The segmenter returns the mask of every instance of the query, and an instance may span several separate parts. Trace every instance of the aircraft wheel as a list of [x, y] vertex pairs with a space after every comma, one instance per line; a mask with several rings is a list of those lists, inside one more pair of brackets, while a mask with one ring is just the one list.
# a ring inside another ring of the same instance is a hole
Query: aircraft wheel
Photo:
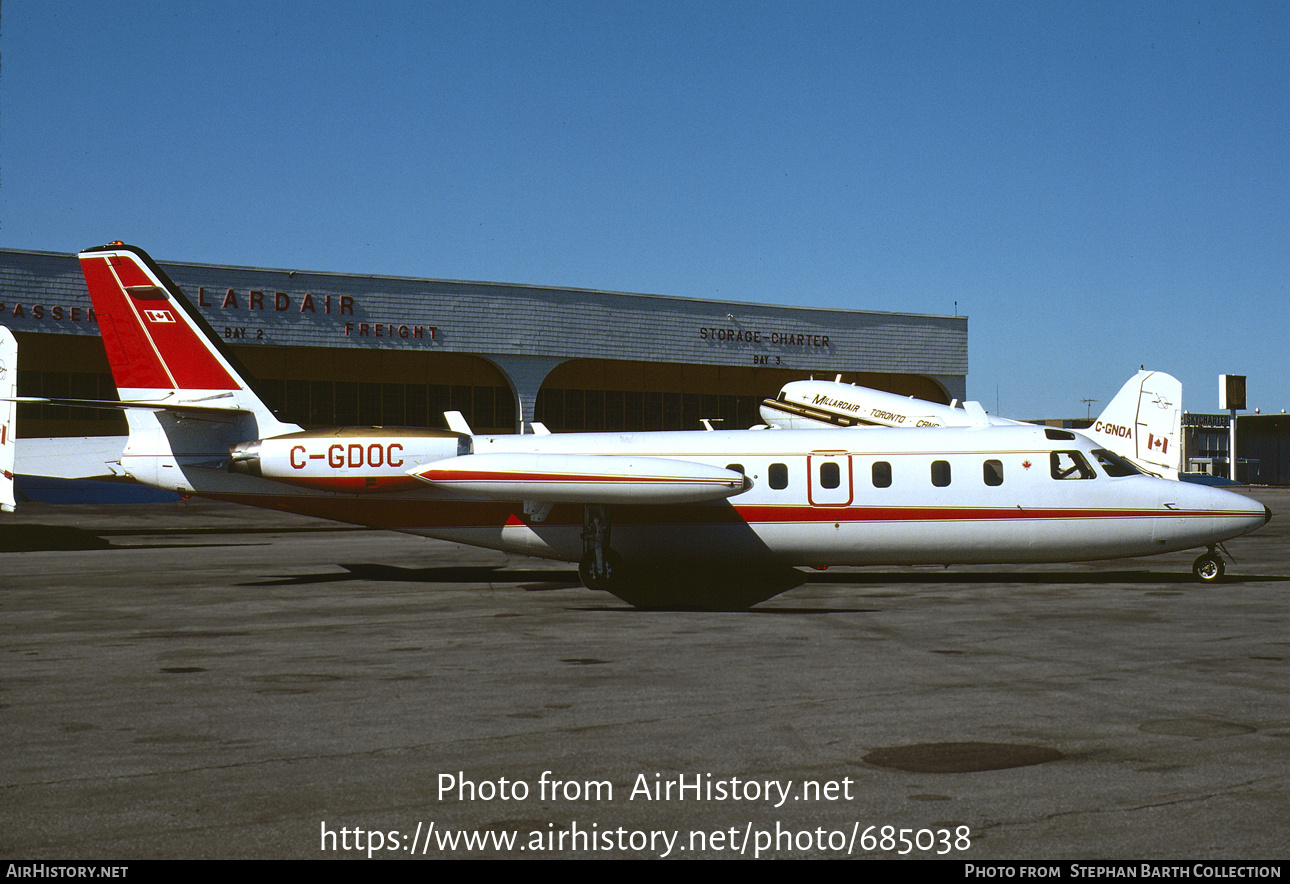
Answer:
[[581, 581], [586, 588], [594, 590], [609, 591], [610, 587], [614, 585], [616, 576], [620, 582], [623, 568], [621, 557], [611, 550], [606, 550], [604, 555], [605, 573], [601, 575], [593, 575], [594, 552], [588, 552], [579, 564], [578, 570]]
[[1206, 553], [1197, 558], [1193, 565], [1193, 573], [1198, 580], [1208, 583], [1217, 581], [1223, 576], [1225, 569], [1223, 561], [1219, 556], [1211, 553]]

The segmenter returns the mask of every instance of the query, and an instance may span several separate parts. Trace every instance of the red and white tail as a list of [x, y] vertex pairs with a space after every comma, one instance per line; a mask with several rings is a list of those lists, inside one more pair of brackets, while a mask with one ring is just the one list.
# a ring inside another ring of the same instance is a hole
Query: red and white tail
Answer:
[[143, 250], [118, 242], [82, 251], [79, 256], [119, 395], [131, 431], [120, 460], [125, 472], [140, 482], [185, 493], [208, 491], [226, 483], [230, 447], [241, 443], [298, 431], [300, 427], [279, 421], [252, 388], [244, 371], [193, 306], [159, 266]]
[[129, 405], [150, 406], [177, 411], [231, 411], [252, 414], [258, 427], [257, 438], [295, 431], [297, 426], [280, 423], [252, 388], [234, 356], [226, 350], [204, 319], [159, 266], [142, 249], [117, 242], [83, 251], [78, 255], [98, 320], [108, 360], [122, 401]]

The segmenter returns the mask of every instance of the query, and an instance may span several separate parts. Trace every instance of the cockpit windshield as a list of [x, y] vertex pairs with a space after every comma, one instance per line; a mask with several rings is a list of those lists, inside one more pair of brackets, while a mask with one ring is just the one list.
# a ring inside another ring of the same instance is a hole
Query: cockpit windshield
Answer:
[[1107, 449], [1096, 449], [1092, 452], [1104, 472], [1111, 477], [1120, 477], [1138, 474], [1144, 474], [1144, 472], [1121, 456]]
[[1073, 479], [1095, 479], [1097, 474], [1079, 451], [1074, 450], [1068, 451], [1054, 451], [1050, 452], [1051, 474], [1054, 479], [1064, 480]]

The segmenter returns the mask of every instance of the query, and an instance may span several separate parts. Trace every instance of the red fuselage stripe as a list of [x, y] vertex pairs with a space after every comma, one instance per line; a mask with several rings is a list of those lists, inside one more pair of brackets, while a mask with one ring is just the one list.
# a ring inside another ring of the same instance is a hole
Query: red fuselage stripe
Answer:
[[696, 477], [620, 475], [606, 474], [573, 474], [522, 472], [493, 472], [485, 473], [465, 471], [431, 470], [418, 474], [430, 482], [443, 483], [451, 482], [492, 483], [534, 482], [545, 483], [682, 484], [735, 485], [736, 481], [732, 479], [719, 479]]
[[[1139, 519], [1248, 518], [1250, 514], [1242, 511], [1195, 511], [1183, 510], [1044, 508], [1040, 509], [952, 507], [850, 507], [691, 505], [622, 505], [614, 509], [615, 526], [639, 526], [660, 525], [693, 526], [729, 524], [766, 525], [806, 525], [824, 522], [877, 523], [1014, 522], [1029, 520], [1036, 522]], [[287, 495], [206, 494], [210, 497], [381, 528], [497, 528], [523, 520], [520, 502], [419, 500], [384, 497], [335, 496], [317, 498]], [[557, 503], [537, 528], [582, 527], [582, 505]]]

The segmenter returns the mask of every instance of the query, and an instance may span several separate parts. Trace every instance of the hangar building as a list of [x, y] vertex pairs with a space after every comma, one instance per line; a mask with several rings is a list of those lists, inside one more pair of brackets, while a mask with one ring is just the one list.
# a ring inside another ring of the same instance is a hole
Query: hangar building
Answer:
[[[477, 432], [515, 432], [523, 422], [542, 421], [553, 431], [699, 429], [704, 418], [719, 428], [744, 428], [758, 422], [757, 405], [788, 381], [824, 375], [941, 402], [964, 398], [967, 368], [967, 317], [833, 309], [819, 309], [539, 286], [159, 262], [246, 366], [279, 416], [309, 427], [344, 425], [444, 426], [443, 410], [461, 410]], [[0, 323], [12, 328], [19, 342], [19, 395], [79, 398], [117, 398], [78, 260], [73, 254], [0, 249]], [[115, 412], [27, 405], [19, 409], [20, 436], [124, 434], [124, 420]]]

